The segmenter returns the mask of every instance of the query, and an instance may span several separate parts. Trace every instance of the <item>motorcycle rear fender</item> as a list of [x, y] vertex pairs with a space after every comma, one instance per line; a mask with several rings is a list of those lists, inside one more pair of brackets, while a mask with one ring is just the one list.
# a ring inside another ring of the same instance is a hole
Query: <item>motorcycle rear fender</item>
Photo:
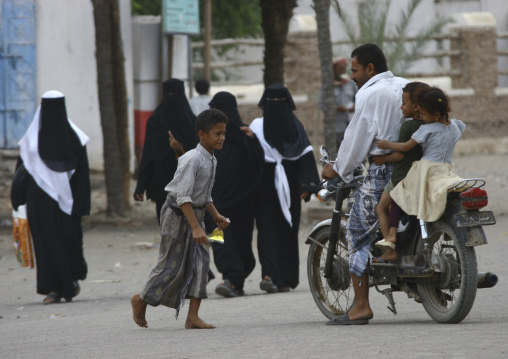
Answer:
[[[330, 227], [331, 225], [332, 219], [327, 219], [319, 223], [313, 228], [311, 232], [308, 236], [309, 237], [313, 237], [314, 234], [322, 228], [325, 227]], [[306, 244], [310, 244], [313, 242], [308, 238], [307, 238], [305, 242]]]
[[485, 235], [484, 231], [482, 227], [473, 227], [471, 228], [460, 228], [460, 230], [464, 230], [466, 232], [465, 234], [467, 239], [466, 246], [477, 246], [485, 244], [487, 244], [487, 239]]
[[464, 212], [463, 208], [460, 204], [459, 200], [455, 199], [449, 199], [444, 213], [440, 220], [444, 220], [449, 223], [454, 227], [456, 231], [460, 233], [460, 238], [464, 238], [466, 242], [465, 243], [466, 246], [477, 246], [487, 244], [487, 239], [484, 232], [483, 228], [481, 226], [475, 227], [463, 227], [459, 228], [455, 226], [452, 217], [454, 214]]

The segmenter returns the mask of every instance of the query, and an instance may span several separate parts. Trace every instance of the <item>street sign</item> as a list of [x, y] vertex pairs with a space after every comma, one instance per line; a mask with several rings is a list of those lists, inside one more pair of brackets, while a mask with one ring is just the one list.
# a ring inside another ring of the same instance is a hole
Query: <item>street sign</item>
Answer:
[[199, 7], [198, 0], [163, 0], [162, 16], [163, 26], [163, 32], [167, 34], [175, 34], [198, 35], [200, 34], [199, 21]]

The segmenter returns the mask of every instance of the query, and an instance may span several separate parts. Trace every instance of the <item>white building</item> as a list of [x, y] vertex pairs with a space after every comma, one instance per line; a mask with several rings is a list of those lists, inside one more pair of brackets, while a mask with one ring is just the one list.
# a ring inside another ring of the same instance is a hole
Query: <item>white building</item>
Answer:
[[[19, 140], [24, 134], [32, 119], [43, 93], [49, 90], [57, 90], [65, 94], [68, 117], [91, 138], [87, 148], [91, 168], [103, 170], [103, 145], [99, 111], [95, 49], [95, 31], [92, 2], [88, 0], [0, 0], [0, 7], [0, 106], [0, 148], [16, 148]], [[129, 109], [130, 137], [133, 144], [133, 100], [131, 20], [130, 0], [119, 0], [120, 5]]]

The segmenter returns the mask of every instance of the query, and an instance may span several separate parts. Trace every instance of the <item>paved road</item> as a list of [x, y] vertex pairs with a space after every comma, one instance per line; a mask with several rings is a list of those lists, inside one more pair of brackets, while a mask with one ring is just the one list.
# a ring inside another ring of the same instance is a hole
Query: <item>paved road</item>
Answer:
[[[186, 309], [182, 310], [182, 317], [175, 321], [174, 311], [166, 308], [147, 308], [148, 329], [141, 329], [135, 325], [131, 318], [130, 296], [141, 288], [157, 256], [157, 249], [145, 249], [135, 246], [137, 242], [157, 240], [158, 234], [149, 227], [121, 227], [101, 226], [89, 228], [86, 233], [85, 248], [90, 267], [89, 277], [82, 285], [82, 292], [73, 303], [45, 306], [41, 304], [42, 297], [34, 293], [34, 271], [18, 267], [13, 255], [2, 246], [0, 265], [0, 316], [0, 358], [295, 358], [357, 357], [433, 358], [445, 355], [454, 358], [478, 357], [487, 358], [508, 358], [508, 319], [506, 300], [508, 293], [506, 260], [507, 256], [508, 227], [504, 216], [498, 225], [486, 228], [490, 244], [477, 249], [479, 271], [495, 271], [501, 279], [496, 288], [479, 290], [475, 304], [469, 316], [459, 325], [441, 325], [432, 321], [421, 306], [401, 293], [395, 293], [398, 313], [395, 317], [386, 307], [387, 303], [384, 297], [376, 293], [371, 295], [375, 317], [369, 325], [357, 327], [332, 327], [324, 325], [325, 319], [314, 304], [305, 274], [306, 245], [301, 245], [301, 284], [294, 292], [266, 295], [258, 289], [259, 268], [252, 274], [246, 286], [247, 297], [227, 299], [217, 296], [214, 292], [217, 279], [209, 284], [209, 299], [202, 302], [202, 318], [216, 325], [218, 329], [203, 331], [183, 329]], [[2, 233], [2, 239], [8, 238], [8, 233]]]
[[[259, 290], [260, 270], [258, 265], [246, 284], [247, 297], [227, 299], [218, 296], [213, 292], [218, 278], [209, 284], [209, 299], [203, 301], [200, 313], [205, 320], [218, 326], [215, 330], [184, 330], [186, 307], [182, 310], [182, 317], [175, 321], [174, 311], [161, 307], [148, 309], [147, 317], [149, 329], [141, 329], [134, 324], [131, 315], [130, 296], [140, 290], [157, 258], [157, 248], [148, 249], [135, 245], [140, 242], [157, 242], [159, 238], [155, 225], [126, 225], [122, 226], [88, 225], [85, 234], [85, 255], [90, 266], [88, 279], [82, 283], [82, 292], [74, 302], [42, 306], [42, 296], [35, 294], [35, 271], [19, 268], [12, 252], [10, 228], [0, 228], [0, 358], [279, 358], [438, 358], [508, 358], [508, 283], [508, 265], [508, 221], [505, 202], [501, 201], [506, 195], [502, 187], [500, 192], [490, 192], [493, 209], [506, 214], [497, 216], [498, 225], [485, 227], [489, 241], [488, 245], [477, 248], [479, 270], [496, 272], [501, 280], [495, 288], [479, 290], [474, 307], [468, 317], [459, 325], [441, 325], [434, 322], [421, 306], [400, 292], [394, 295], [398, 311], [396, 317], [386, 308], [387, 302], [384, 296], [371, 291], [371, 299], [375, 317], [368, 326], [348, 327], [326, 326], [324, 317], [317, 308], [309, 291], [306, 275], [307, 248], [303, 241], [311, 226], [304, 225], [300, 232], [301, 285], [293, 292], [267, 295]], [[506, 178], [505, 162], [488, 172], [497, 188]], [[484, 160], [475, 162], [475, 172], [490, 162]], [[151, 215], [155, 210], [148, 203], [145, 208]], [[461, 161], [458, 169], [470, 168]]]

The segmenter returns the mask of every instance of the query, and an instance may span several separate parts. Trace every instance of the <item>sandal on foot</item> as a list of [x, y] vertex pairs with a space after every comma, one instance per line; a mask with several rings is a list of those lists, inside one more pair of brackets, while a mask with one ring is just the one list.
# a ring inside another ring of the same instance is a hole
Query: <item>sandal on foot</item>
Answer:
[[278, 292], [290, 292], [291, 288], [290, 286], [281, 286], [283, 287], [278, 287]]
[[355, 320], [351, 320], [348, 315], [348, 313], [346, 313], [341, 316], [336, 318], [331, 319], [330, 321], [325, 324], [330, 325], [364, 325], [369, 323], [369, 319], [361, 318]]
[[278, 287], [275, 285], [273, 283], [270, 277], [269, 276], [265, 276], [263, 280], [260, 283], [260, 289], [265, 291], [268, 293], [274, 293], [278, 292]]
[[378, 248], [382, 250], [389, 250], [387, 249], [395, 250], [396, 246], [397, 245], [393, 242], [388, 241], [384, 239], [381, 240], [376, 242], [375, 245]]
[[58, 294], [54, 292], [50, 293], [43, 299], [43, 304], [50, 304], [59, 303], [61, 300], [61, 296]]
[[215, 292], [218, 294], [227, 298], [237, 297], [241, 296], [245, 296], [245, 292], [242, 290], [238, 290], [233, 286], [229, 280], [224, 280], [223, 282], [216, 286]]

